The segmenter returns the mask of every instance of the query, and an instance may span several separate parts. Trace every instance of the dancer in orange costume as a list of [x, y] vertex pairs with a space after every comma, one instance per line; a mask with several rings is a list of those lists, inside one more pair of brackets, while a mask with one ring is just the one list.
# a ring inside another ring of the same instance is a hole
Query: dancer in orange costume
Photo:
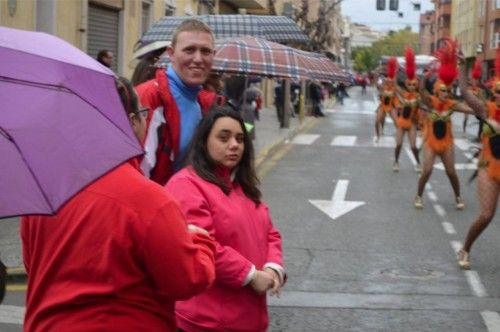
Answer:
[[395, 57], [393, 57], [388, 60], [386, 74], [387, 76], [382, 85], [380, 89], [380, 104], [377, 110], [375, 125], [376, 137], [377, 142], [380, 136], [380, 127], [384, 125], [386, 113], [390, 115], [394, 123], [396, 123], [393, 113], [393, 110], [397, 105], [396, 89], [395, 86], [396, 84], [394, 78], [396, 73], [397, 65], [397, 61]]
[[396, 119], [396, 136], [395, 159], [393, 166], [393, 171], [399, 171], [399, 158], [405, 133], [407, 133], [411, 148], [412, 151], [417, 163], [416, 170], [420, 172], [420, 163], [416, 141], [418, 121], [418, 115], [420, 99], [418, 91], [418, 80], [415, 75], [416, 68], [414, 50], [408, 47], [405, 51], [406, 67], [405, 69], [407, 77], [405, 84], [406, 90], [402, 91], [398, 87], [397, 94], [399, 101], [395, 117]]
[[453, 188], [457, 209], [464, 209], [464, 204], [460, 194], [460, 187], [459, 180], [456, 174], [455, 167], [454, 145], [453, 138], [451, 118], [452, 113], [456, 111], [466, 113], [471, 113], [472, 111], [467, 105], [455, 101], [450, 98], [450, 89], [454, 79], [458, 76], [457, 68], [456, 41], [445, 39], [443, 47], [436, 53], [440, 61], [440, 66], [438, 72], [439, 79], [434, 85], [434, 95], [430, 95], [425, 88], [425, 78], [420, 81], [420, 94], [422, 101], [422, 107], [426, 110], [425, 114], [423, 154], [423, 170], [418, 183], [418, 189], [414, 204], [416, 208], [423, 209], [422, 195], [426, 184], [431, 175], [435, 158], [439, 156], [442, 161], [447, 175]]
[[[472, 76], [468, 90], [481, 100], [484, 101], [486, 100], [486, 96], [481, 86], [480, 80], [482, 75], [481, 70], [481, 62], [478, 58], [474, 65], [472, 72]], [[468, 114], [464, 114], [463, 125], [463, 133], [465, 136], [468, 120]], [[483, 123], [481, 119], [478, 117], [479, 122], [478, 139], [481, 137], [481, 132]]]
[[479, 118], [484, 120], [482, 136], [482, 150], [479, 159], [477, 175], [477, 190], [480, 206], [480, 212], [476, 219], [470, 227], [463, 247], [458, 253], [458, 264], [463, 269], [470, 269], [470, 264], [469, 253], [474, 242], [487, 227], [495, 214], [498, 202], [500, 190], [500, 49], [497, 49], [495, 64], [495, 75], [491, 85], [492, 100], [485, 102], [475, 95], [471, 88], [467, 89], [465, 69], [463, 65], [464, 62], [461, 58], [460, 85], [465, 100]]

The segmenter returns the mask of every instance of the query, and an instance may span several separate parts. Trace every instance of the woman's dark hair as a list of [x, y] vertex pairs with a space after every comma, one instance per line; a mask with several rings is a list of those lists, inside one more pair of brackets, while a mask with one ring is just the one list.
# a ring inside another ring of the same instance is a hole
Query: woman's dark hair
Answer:
[[215, 174], [215, 170], [217, 166], [216, 162], [210, 157], [207, 146], [208, 137], [217, 119], [224, 117], [229, 117], [239, 122], [243, 132], [244, 151], [240, 162], [236, 169], [234, 181], [240, 185], [244, 193], [248, 197], [259, 206], [261, 198], [261, 193], [258, 187], [259, 181], [254, 168], [254, 151], [251, 139], [246, 129], [241, 115], [230, 107], [226, 106], [214, 106], [200, 123], [194, 136], [188, 157], [188, 163], [191, 164], [196, 173], [203, 179], [216, 185], [227, 195], [231, 192], [225, 182], [218, 178]]
[[137, 95], [131, 82], [126, 78], [122, 77], [118, 77], [116, 80], [116, 86], [123, 106], [127, 114], [137, 114], [139, 106], [139, 101]]

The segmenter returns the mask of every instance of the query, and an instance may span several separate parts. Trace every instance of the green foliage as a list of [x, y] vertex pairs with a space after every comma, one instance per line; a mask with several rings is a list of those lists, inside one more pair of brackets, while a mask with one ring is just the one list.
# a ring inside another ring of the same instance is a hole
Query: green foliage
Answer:
[[372, 48], [373, 48], [375, 52], [381, 55], [394, 56], [404, 56], [404, 50], [406, 46], [411, 46], [414, 50], [417, 55], [419, 52], [419, 34], [412, 32], [410, 27], [406, 27], [405, 29], [397, 31], [393, 31], [387, 36], [379, 40], [372, 44]]
[[353, 49], [352, 53], [353, 65], [354, 70], [359, 71], [370, 71], [374, 69], [378, 66], [381, 56], [403, 56], [405, 47], [410, 46], [414, 49], [415, 53], [419, 54], [419, 34], [412, 32], [410, 27], [406, 27], [405, 29], [397, 31], [390, 31], [388, 35], [373, 43], [371, 47], [361, 47]]
[[372, 70], [376, 68], [379, 62], [380, 56], [374, 52], [374, 50], [370, 47], [361, 47], [356, 49], [352, 51], [354, 60], [353, 65], [354, 70], [362, 72], [367, 72]]

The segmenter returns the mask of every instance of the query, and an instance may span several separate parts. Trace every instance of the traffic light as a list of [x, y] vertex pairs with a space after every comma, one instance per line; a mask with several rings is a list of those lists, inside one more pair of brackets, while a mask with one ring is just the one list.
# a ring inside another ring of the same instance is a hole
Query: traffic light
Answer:
[[376, 9], [381, 11], [385, 10], [386, 6], [386, 0], [377, 0], [376, 3]]
[[394, 11], [398, 11], [399, 0], [389, 0], [389, 10]]

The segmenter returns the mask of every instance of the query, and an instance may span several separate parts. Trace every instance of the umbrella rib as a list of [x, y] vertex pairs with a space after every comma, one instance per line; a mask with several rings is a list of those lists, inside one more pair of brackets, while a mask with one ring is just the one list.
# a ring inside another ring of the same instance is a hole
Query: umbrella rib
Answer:
[[63, 86], [52, 84], [40, 83], [29, 81], [11, 78], [10, 77], [0, 76], [0, 81], [3, 81], [9, 83], [17, 84], [21, 84], [34, 87], [47, 89], [50, 90], [63, 90], [67, 92], [72, 92], [71, 90]]

